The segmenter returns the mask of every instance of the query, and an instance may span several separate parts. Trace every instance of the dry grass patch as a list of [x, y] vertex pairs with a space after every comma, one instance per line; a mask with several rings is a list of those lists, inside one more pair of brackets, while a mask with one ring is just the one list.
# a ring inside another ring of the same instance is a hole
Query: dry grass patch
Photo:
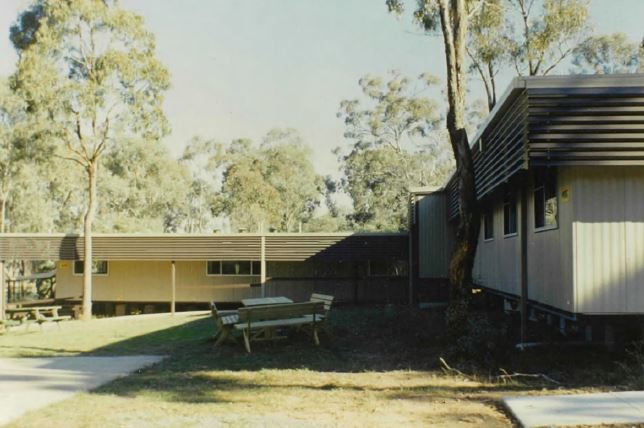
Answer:
[[[346, 373], [322, 373], [309, 370], [271, 370], [254, 371], [208, 371], [192, 372], [179, 379], [168, 380], [175, 387], [160, 390], [152, 389], [132, 389], [118, 381], [94, 394], [86, 394], [21, 418], [13, 427], [40, 427], [48, 421], [64, 419], [68, 427], [82, 427], [98, 420], [109, 420], [112, 426], [166, 426], [170, 427], [197, 426], [334, 426], [360, 427], [373, 426], [509, 426], [509, 420], [493, 406], [466, 396], [475, 390], [494, 386], [450, 378], [426, 372], [409, 371]], [[154, 376], [152, 369], [141, 376]]]
[[[207, 315], [162, 316], [63, 324], [61, 330], [12, 334], [0, 337], [0, 356], [93, 354], [98, 355], [165, 354], [169, 358], [154, 366], [106, 385], [91, 393], [80, 394], [69, 400], [26, 415], [15, 422], [12, 427], [31, 427], [51, 425], [51, 421], [63, 421], [66, 427], [81, 427], [108, 424], [115, 427], [256, 426], [302, 427], [441, 426], [509, 426], [512, 422], [498, 403], [506, 395], [563, 393], [575, 391], [605, 390], [616, 384], [615, 365], [611, 355], [584, 351], [576, 352], [556, 348], [517, 353], [510, 350], [508, 359], [498, 366], [472, 371], [467, 364], [460, 367], [471, 375], [469, 379], [444, 374], [437, 363], [446, 350], [440, 338], [443, 317], [441, 313], [412, 310], [406, 307], [375, 306], [335, 308], [332, 316], [333, 337], [321, 336], [321, 347], [315, 347], [306, 335], [295, 335], [287, 341], [255, 344], [249, 356], [240, 344], [213, 348], [213, 323]], [[563, 383], [564, 388], [538, 381], [503, 383], [493, 381], [500, 366], [512, 370], [548, 373]]]
[[152, 354], [164, 354], [170, 352], [182, 343], [190, 343], [204, 335], [200, 332], [185, 326], [197, 319], [203, 319], [209, 317], [204, 311], [196, 313], [180, 313], [174, 316], [166, 314], [95, 319], [88, 322], [73, 320], [60, 323], [60, 329], [53, 325], [46, 325], [42, 331], [35, 325], [28, 330], [21, 326], [0, 336], [0, 357], [35, 357], [75, 355], [90, 353], [105, 355]]

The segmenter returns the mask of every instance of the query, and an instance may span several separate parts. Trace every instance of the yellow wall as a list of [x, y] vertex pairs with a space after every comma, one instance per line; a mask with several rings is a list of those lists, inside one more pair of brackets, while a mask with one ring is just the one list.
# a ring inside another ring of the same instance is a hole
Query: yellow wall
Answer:
[[[93, 279], [93, 301], [150, 302], [168, 302], [171, 297], [171, 261], [109, 261], [107, 276], [95, 275]], [[259, 276], [207, 276], [206, 271], [206, 261], [177, 261], [176, 266], [176, 301], [181, 302], [238, 301], [244, 298], [260, 296], [260, 287], [250, 287], [250, 284], [258, 284], [260, 280]], [[58, 262], [57, 271], [56, 299], [82, 296], [82, 275], [73, 275], [73, 262], [64, 261]]]

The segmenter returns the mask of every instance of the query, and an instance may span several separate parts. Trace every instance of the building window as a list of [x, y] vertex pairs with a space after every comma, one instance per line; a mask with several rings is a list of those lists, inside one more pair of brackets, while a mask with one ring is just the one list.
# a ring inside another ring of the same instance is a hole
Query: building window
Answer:
[[261, 275], [261, 265], [259, 261], [207, 261], [207, 275], [211, 276], [216, 275]]
[[368, 276], [373, 277], [400, 277], [407, 276], [407, 262], [398, 260], [399, 261], [368, 261]]
[[506, 236], [517, 235], [517, 206], [516, 197], [513, 192], [506, 192], [504, 199], [504, 235]]
[[[92, 275], [108, 275], [108, 263], [109, 262], [105, 261], [96, 260], [92, 262]], [[84, 272], [84, 261], [78, 260], [74, 262], [73, 274], [78, 275], [82, 275]]]
[[553, 228], [557, 227], [558, 206], [557, 195], [556, 171], [553, 169], [539, 170], [535, 175], [534, 194], [534, 208], [535, 228], [540, 229]]
[[208, 261], [207, 264], [207, 275], [221, 275], [221, 262], [219, 261]]
[[483, 224], [484, 232], [484, 240], [492, 240], [494, 237], [494, 218], [492, 209], [489, 209], [484, 212]]
[[259, 261], [252, 261], [251, 266], [251, 270], [253, 275], [261, 275], [261, 262]]

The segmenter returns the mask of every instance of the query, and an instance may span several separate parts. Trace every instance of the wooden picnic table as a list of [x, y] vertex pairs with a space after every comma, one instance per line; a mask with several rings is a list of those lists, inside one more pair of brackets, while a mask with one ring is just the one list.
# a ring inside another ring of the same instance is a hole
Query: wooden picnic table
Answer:
[[275, 334], [278, 329], [286, 330], [311, 325], [311, 335], [316, 345], [320, 345], [317, 333], [317, 326], [318, 316], [323, 314], [324, 310], [324, 302], [314, 302], [292, 303], [244, 307], [239, 309], [238, 323], [234, 324], [234, 329], [242, 331], [245, 347], [247, 352], [251, 352], [250, 342], [257, 340], [269, 340], [286, 338], [286, 335], [279, 336]]
[[281, 296], [276, 297], [253, 298], [243, 299], [242, 298], [241, 302], [245, 307], [258, 306], [274, 305], [281, 304], [285, 304], [294, 303], [291, 299]]
[[37, 319], [48, 316], [54, 318], [59, 318], [58, 311], [63, 306], [35, 306], [33, 307], [9, 308], [5, 310], [7, 314], [9, 314], [11, 318], [26, 318], [31, 315], [33, 319]]
[[[294, 302], [292, 300], [286, 297], [282, 296], [275, 297], [251, 298], [246, 299], [242, 299], [242, 304], [246, 307], [251, 307], [266, 306], [286, 304], [291, 304]], [[277, 333], [276, 328], [266, 328], [263, 332], [263, 339], [273, 339], [277, 337], [276, 334]]]
[[18, 319], [22, 322], [27, 322], [27, 331], [30, 323], [33, 322], [37, 322], [42, 330], [42, 324], [48, 322], [55, 322], [60, 329], [60, 321], [70, 320], [71, 316], [60, 316], [57, 311], [63, 307], [61, 306], [36, 306], [34, 307], [11, 308], [5, 310], [11, 319]]

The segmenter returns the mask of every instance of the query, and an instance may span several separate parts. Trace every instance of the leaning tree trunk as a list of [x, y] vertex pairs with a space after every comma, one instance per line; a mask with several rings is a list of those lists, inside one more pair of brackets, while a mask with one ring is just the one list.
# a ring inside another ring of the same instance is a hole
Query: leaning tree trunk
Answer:
[[454, 335], [459, 335], [466, 331], [468, 307], [472, 285], [472, 270], [480, 226], [478, 204], [475, 188], [474, 167], [465, 125], [465, 103], [466, 87], [464, 58], [468, 19], [465, 0], [439, 0], [439, 10], [446, 55], [447, 75], [447, 91], [449, 107], [446, 123], [456, 164], [456, 177], [459, 205], [459, 221], [456, 234], [456, 246], [450, 262], [449, 275], [452, 299], [447, 319], [449, 332]]
[[6, 229], [6, 211], [7, 203], [6, 198], [3, 193], [0, 197], [0, 233], [4, 233]]
[[84, 257], [83, 286], [82, 319], [86, 321], [91, 320], [92, 312], [92, 226], [95, 215], [96, 203], [96, 184], [98, 168], [97, 160], [89, 161], [86, 169], [88, 176], [88, 198], [87, 207], [84, 218], [83, 230], [84, 242]]

